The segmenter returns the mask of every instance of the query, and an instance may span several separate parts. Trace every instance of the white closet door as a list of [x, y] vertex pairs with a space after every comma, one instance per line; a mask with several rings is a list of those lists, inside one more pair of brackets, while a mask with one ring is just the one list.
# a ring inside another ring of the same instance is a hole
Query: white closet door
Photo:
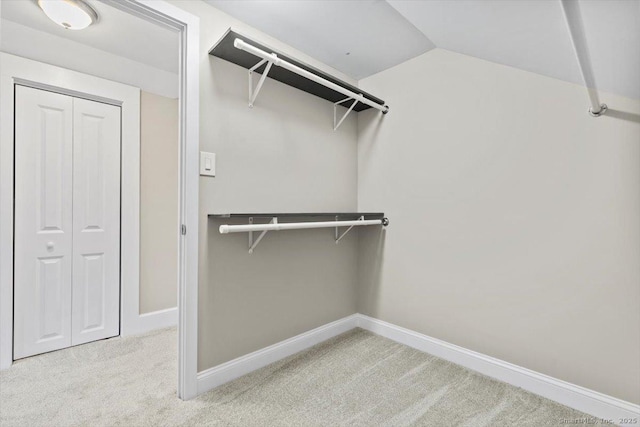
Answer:
[[72, 244], [72, 109], [73, 101], [71, 97], [16, 85], [15, 112], [15, 192], [14, 311], [14, 359], [71, 346], [71, 314]]
[[120, 107], [74, 98], [74, 102], [73, 207], [73, 286], [72, 341], [73, 345], [119, 335], [120, 246]]

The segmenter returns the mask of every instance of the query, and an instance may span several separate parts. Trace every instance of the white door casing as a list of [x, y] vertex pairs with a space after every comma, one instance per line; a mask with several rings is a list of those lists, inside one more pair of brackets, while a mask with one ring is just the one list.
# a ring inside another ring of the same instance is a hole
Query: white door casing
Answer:
[[74, 97], [73, 128], [74, 146], [73, 161], [73, 261], [72, 288], [72, 345], [119, 335], [120, 270], [120, 107]]
[[14, 359], [71, 346], [72, 219], [72, 141], [73, 98], [67, 96], [20, 86], [16, 86], [15, 145], [15, 288]]

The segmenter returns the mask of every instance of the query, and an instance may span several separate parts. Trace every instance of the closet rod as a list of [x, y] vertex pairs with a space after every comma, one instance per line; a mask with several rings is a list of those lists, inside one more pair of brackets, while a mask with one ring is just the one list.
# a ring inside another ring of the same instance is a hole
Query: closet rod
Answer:
[[604, 114], [608, 108], [606, 104], [600, 102], [593, 73], [581, 12], [577, 0], [561, 0], [561, 3], [569, 33], [580, 72], [587, 91], [591, 106], [588, 111], [591, 116], [598, 117]]
[[389, 110], [388, 106], [379, 104], [372, 101], [359, 94], [355, 93], [328, 80], [314, 74], [297, 66], [279, 58], [276, 54], [266, 52], [251, 45], [236, 37], [233, 45], [238, 49], [245, 51], [290, 71], [322, 85], [371, 107], [379, 110], [385, 115]]
[[258, 224], [236, 225], [220, 225], [219, 232], [223, 234], [243, 232], [266, 231], [276, 231], [298, 229], [307, 229], [328, 228], [353, 226], [381, 225], [386, 226], [390, 223], [386, 217], [381, 219], [369, 220], [335, 221], [313, 222], [279, 223]]

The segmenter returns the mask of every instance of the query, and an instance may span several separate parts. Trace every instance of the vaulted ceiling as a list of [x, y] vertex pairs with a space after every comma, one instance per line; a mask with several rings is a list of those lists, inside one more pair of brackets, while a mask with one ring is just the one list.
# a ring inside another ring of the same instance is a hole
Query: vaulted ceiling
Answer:
[[[300, 1], [278, 0], [205, 0], [210, 4], [354, 78], [360, 79], [384, 70], [437, 47], [575, 83], [583, 84], [560, 0], [520, 0], [516, 1], [494, 0], [310, 0]], [[582, 20], [596, 84], [598, 89], [640, 99], [640, 0], [579, 0], [580, 16], [572, 18]]]
[[[394, 66], [437, 47], [575, 83], [582, 84], [581, 78], [560, 0], [299, 0], [205, 0], [211, 5], [269, 34], [356, 79], [361, 79]], [[171, 72], [176, 72], [177, 37], [166, 30], [96, 1], [90, 3], [99, 10], [101, 24], [80, 32], [66, 31], [46, 18], [34, 1], [1, 1], [2, 18], [61, 37], [67, 38]], [[640, 0], [577, 0], [582, 21], [589, 51], [590, 63], [597, 87], [602, 90], [640, 99]]]
[[396, 65], [427, 51], [436, 46], [420, 31], [411, 24], [387, 2], [378, 0], [246, 0], [242, 1], [224, 0], [206, 0], [209, 4], [321, 61], [326, 64], [356, 79], [365, 77]]

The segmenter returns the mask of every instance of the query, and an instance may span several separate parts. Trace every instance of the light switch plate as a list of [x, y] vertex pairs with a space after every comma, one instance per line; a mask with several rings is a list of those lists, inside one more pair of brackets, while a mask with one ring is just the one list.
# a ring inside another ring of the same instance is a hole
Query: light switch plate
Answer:
[[204, 152], [200, 151], [200, 176], [210, 176], [215, 177], [215, 163], [216, 157], [215, 153]]

